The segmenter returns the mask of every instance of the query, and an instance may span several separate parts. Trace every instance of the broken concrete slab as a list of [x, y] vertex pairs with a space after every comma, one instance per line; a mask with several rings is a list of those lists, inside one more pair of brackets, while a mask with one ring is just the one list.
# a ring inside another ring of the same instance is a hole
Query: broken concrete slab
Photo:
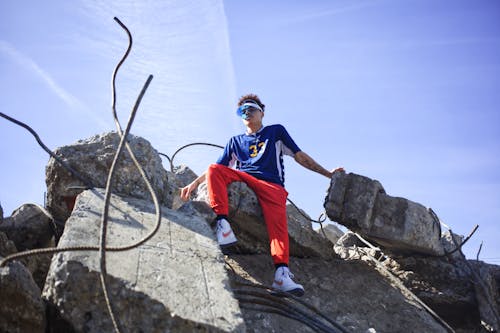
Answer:
[[314, 231], [311, 224], [311, 218], [305, 212], [290, 204], [288, 204], [286, 208], [287, 212], [288, 226], [288, 230], [290, 237], [290, 247], [295, 249], [292, 252], [294, 256], [303, 258], [308, 257], [313, 257], [332, 258], [336, 257], [333, 247], [329, 239]]
[[[109, 171], [120, 141], [120, 136], [115, 132], [109, 132], [79, 141], [73, 144], [57, 148], [55, 154], [89, 181], [97, 188], [105, 188]], [[72, 175], [52, 157], [48, 163], [46, 169], [47, 199], [47, 206], [49, 210], [57, 220], [64, 221], [69, 217], [77, 195], [85, 189], [86, 185]], [[168, 173], [163, 167], [161, 157], [146, 139], [129, 134], [128, 141], [138, 161], [143, 168], [160, 202], [165, 206], [170, 207], [174, 190], [168, 180]], [[117, 165], [117, 170], [113, 186], [113, 192], [118, 194], [147, 200], [151, 200], [151, 196], [147, 187], [126, 149], [125, 148]]]
[[435, 255], [444, 255], [443, 246], [440, 241], [441, 231], [439, 223], [426, 207], [422, 205], [403, 198], [393, 197], [386, 194], [382, 186], [378, 181], [352, 173], [338, 172], [333, 175], [324, 206], [330, 219], [339, 223], [369, 239], [374, 241], [389, 249]]
[[[0, 332], [21, 333], [26, 332], [41, 333], [45, 332], [45, 306], [41, 297], [40, 290], [36, 284], [27, 268], [17, 261], [13, 261], [0, 269]], [[3, 256], [0, 256], [0, 260], [2, 260]]]
[[[106, 257], [110, 297], [118, 322], [124, 327], [150, 332], [179, 331], [213, 331], [240, 332], [245, 330], [239, 307], [230, 290], [222, 256], [212, 231], [203, 219], [194, 213], [178, 212], [162, 207], [161, 225], [155, 236], [142, 245], [126, 252], [107, 252]], [[79, 332], [94, 332], [113, 331], [99, 281], [99, 260], [97, 252], [84, 251], [60, 253], [54, 256], [42, 297], [59, 310], [62, 317]], [[108, 230], [108, 246], [120, 246], [132, 244], [146, 236], [154, 228], [155, 219], [154, 206], [147, 201], [113, 195], [111, 200]], [[97, 245], [99, 240], [101, 212], [103, 208], [103, 192], [86, 191], [79, 195], [73, 212], [66, 224], [65, 230], [58, 247], [85, 245]]]
[[4, 219], [3, 223], [0, 224], [0, 231], [5, 233], [9, 239], [15, 243], [16, 247], [19, 251], [47, 247], [52, 244], [52, 240], [54, 235], [51, 218], [45, 213], [43, 208], [35, 204], [23, 204], [13, 212], [11, 216]]
[[372, 211], [379, 194], [385, 194], [385, 190], [379, 182], [363, 176], [351, 173], [347, 174], [344, 172], [336, 172], [333, 176], [328, 190], [328, 194], [324, 205], [328, 215], [331, 219], [353, 229], [369, 229], [371, 225]]
[[[290, 268], [295, 275], [296, 281], [304, 286], [306, 293], [300, 300], [311, 305], [342, 326], [349, 332], [389, 332], [393, 333], [408, 332], [430, 332], [434, 333], [447, 332], [438, 322], [417, 303], [396, 286], [378, 272], [362, 262], [350, 261], [345, 261], [337, 259], [326, 260], [322, 258], [294, 258]], [[246, 282], [262, 284], [269, 284], [273, 273], [271, 261], [266, 255], [233, 255], [227, 260], [236, 273], [231, 276], [235, 288], [242, 288], [239, 282]], [[311, 330], [300, 322], [262, 311], [251, 311], [243, 308], [243, 313], [249, 332], [318, 332], [321, 330]]]
[[338, 227], [333, 224], [329, 223], [324, 223], [320, 228], [316, 229], [316, 232], [322, 236], [320, 237], [326, 237], [332, 244], [332, 245], [336, 244], [339, 239], [344, 235], [344, 232], [339, 229]]
[[174, 172], [168, 172], [169, 176], [173, 174], [173, 182], [174, 180], [176, 186], [180, 188], [186, 186], [193, 181], [198, 177], [188, 166], [184, 165], [181, 165], [174, 168]]
[[497, 300], [499, 299], [500, 295], [499, 286], [493, 275], [490, 265], [485, 265], [484, 263], [475, 261], [469, 261], [470, 263], [469, 269], [474, 271], [472, 273], [473, 279], [473, 283], [478, 304], [478, 308], [483, 325], [494, 332], [500, 332], [500, 307]]
[[[43, 207], [35, 204], [24, 204], [13, 212], [11, 216], [4, 219], [3, 223], [0, 223], [0, 255], [8, 255], [20, 251], [51, 247], [55, 246], [54, 243], [54, 225], [52, 220]], [[51, 257], [50, 253], [45, 255], [27, 256], [20, 259], [21, 263], [30, 271], [38, 287], [42, 289], [45, 283], [45, 279], [50, 265]], [[4, 247], [8, 246], [8, 250]]]
[[0, 256], [6, 257], [7, 256], [15, 253], [18, 252], [16, 247], [13, 241], [10, 240], [5, 233], [0, 231]]

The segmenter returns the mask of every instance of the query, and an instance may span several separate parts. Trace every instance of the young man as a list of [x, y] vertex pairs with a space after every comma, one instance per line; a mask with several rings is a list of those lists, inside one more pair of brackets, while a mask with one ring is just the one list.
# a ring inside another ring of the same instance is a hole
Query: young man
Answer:
[[288, 194], [284, 187], [284, 176], [283, 155], [290, 155], [301, 165], [324, 176], [331, 178], [334, 172], [344, 169], [339, 167], [333, 171], [326, 170], [298, 147], [282, 125], [263, 126], [263, 119], [265, 106], [257, 95], [249, 94], [240, 98], [238, 104], [237, 115], [241, 117], [246, 128], [246, 132], [230, 139], [216, 164], [210, 165], [207, 171], [187, 186], [181, 189], [181, 198], [185, 201], [189, 200], [190, 195], [202, 182], [207, 181], [207, 188], [211, 207], [217, 215], [216, 231], [218, 243], [222, 248], [234, 245], [237, 241], [227, 218], [229, 211], [228, 203], [227, 186], [232, 182], [241, 181], [245, 183], [255, 192], [262, 209], [269, 237], [271, 255], [276, 268], [273, 288], [300, 296], [304, 295], [304, 288], [292, 280], [293, 276], [288, 267], [289, 259], [289, 240], [287, 227], [286, 200]]

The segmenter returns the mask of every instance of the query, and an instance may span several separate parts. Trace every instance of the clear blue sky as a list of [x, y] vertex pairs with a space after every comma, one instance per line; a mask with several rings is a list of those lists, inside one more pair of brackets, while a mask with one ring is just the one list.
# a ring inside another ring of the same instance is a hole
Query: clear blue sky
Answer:
[[[265, 124], [282, 123], [301, 148], [329, 170], [342, 165], [346, 170], [379, 180], [390, 195], [404, 197], [434, 209], [440, 218], [456, 232], [467, 235], [476, 223], [480, 229], [463, 250], [469, 258], [475, 258], [480, 242], [484, 242], [481, 259], [500, 264], [499, 224], [500, 220], [500, 2], [492, 0], [324, 1], [232, 1], [210, 0], [192, 2], [178, 1], [23, 1], [5, 0], [0, 3], [0, 110], [32, 126], [51, 149], [114, 129], [110, 105], [110, 75], [126, 46], [126, 35], [112, 19], [116, 15], [131, 29], [135, 43], [131, 55], [120, 72], [118, 82], [118, 111], [124, 123], [148, 74], [154, 76], [131, 131], [149, 140], [160, 152], [171, 154], [181, 145], [197, 141], [225, 144], [227, 138], [244, 130], [234, 113], [237, 97], [248, 92], [257, 93], [266, 105]], [[0, 118], [0, 200], [6, 215], [25, 202], [43, 203], [44, 171], [48, 158], [28, 132]], [[292, 159], [286, 159], [286, 184], [291, 198], [315, 219], [321, 212], [329, 180], [297, 166]], [[198, 174], [221, 153], [217, 149], [195, 148], [179, 154], [175, 162], [190, 165]]]

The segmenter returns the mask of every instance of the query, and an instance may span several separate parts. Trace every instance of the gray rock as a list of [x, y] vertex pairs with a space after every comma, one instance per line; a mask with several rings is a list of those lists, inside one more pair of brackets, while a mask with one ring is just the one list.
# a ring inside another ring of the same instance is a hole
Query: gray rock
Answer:
[[351, 173], [347, 174], [344, 172], [337, 172], [333, 175], [327, 197], [325, 200], [325, 208], [330, 219], [341, 223], [349, 228], [356, 229], [369, 229], [372, 223], [372, 212], [379, 194], [385, 194], [385, 191], [380, 183], [367, 177], [362, 176]]
[[[240, 332], [245, 330], [238, 304], [229, 289], [223, 258], [212, 231], [203, 219], [193, 211], [178, 211], [162, 208], [162, 218], [160, 227], [155, 236], [142, 245], [126, 252], [107, 252], [106, 257], [110, 297], [118, 322], [129, 331], [160, 332], [173, 331], [177, 332], [210, 331]], [[112, 332], [111, 322], [107, 312], [99, 280], [99, 258], [97, 252], [61, 252], [54, 256], [43, 294], [44, 298], [58, 310], [62, 318], [69, 322], [77, 332]], [[133, 244], [150, 233], [155, 224], [154, 206], [147, 201], [112, 195], [107, 241], [108, 246], [120, 246]], [[79, 195], [71, 217], [67, 220], [64, 233], [58, 247], [82, 245], [98, 245], [100, 230], [100, 217], [103, 206], [102, 193], [86, 191]]]
[[[238, 248], [243, 253], [269, 253], [269, 239], [261, 208], [255, 193], [244, 182], [233, 182], [228, 187], [229, 209], [229, 218], [234, 232], [238, 240]], [[316, 257], [331, 258], [336, 256], [329, 241], [321, 237], [312, 229], [310, 221], [300, 213], [292, 205], [287, 205], [288, 229], [290, 244], [290, 255], [297, 257]], [[198, 192], [194, 199], [193, 206], [209, 221], [214, 219], [215, 215], [209, 206], [209, 201], [206, 186], [206, 182], [198, 187]]]
[[374, 241], [390, 249], [436, 255], [444, 255], [444, 250], [440, 240], [440, 226], [432, 214], [422, 205], [403, 198], [392, 197], [386, 194], [379, 182], [362, 176], [350, 173], [338, 172], [333, 175], [324, 206], [330, 219], [339, 223], [369, 239]]
[[[31, 273], [32, 277], [39, 289], [43, 288], [50, 264], [52, 255], [48, 254], [38, 255], [27, 256], [19, 259], [19, 262], [23, 264], [29, 271]], [[18, 252], [15, 246], [14, 242], [8, 239], [6, 235], [2, 232], [0, 232], [0, 256], [6, 257], [10, 255]]]
[[478, 304], [478, 307], [482, 322], [495, 332], [499, 332], [500, 328], [500, 306], [496, 300], [500, 299], [499, 285], [494, 276], [490, 265], [475, 261], [469, 261], [470, 263], [469, 268], [473, 270], [474, 280], [474, 287]]
[[411, 201], [403, 198], [392, 197], [385, 195], [380, 195], [376, 203], [374, 210], [376, 211], [371, 228], [370, 233], [371, 238], [376, 240], [388, 248], [405, 250], [427, 254], [438, 255], [444, 254], [444, 250], [440, 241], [440, 236], [441, 230], [439, 224], [423, 205]]
[[173, 209], [177, 209], [184, 204], [180, 197], [180, 188], [184, 187], [190, 183], [198, 177], [189, 167], [183, 165], [175, 168], [173, 172], [168, 171], [169, 182], [174, 191], [172, 191], [173, 195], [171, 207]]
[[[53, 234], [53, 221], [44, 208], [34, 204], [25, 204], [13, 211], [12, 216], [5, 219], [4, 223], [0, 224], [0, 231], [5, 232], [7, 238], [15, 244], [16, 251], [12, 252], [22, 251], [43, 248], [55, 246]], [[41, 289], [45, 283], [45, 279], [48, 271], [51, 259], [51, 255], [46, 254], [44, 255], [29, 256], [21, 259], [21, 261], [28, 269], [31, 273], [37, 285]]]
[[[365, 263], [338, 259], [326, 260], [322, 258], [293, 258], [290, 268], [295, 275], [296, 281], [304, 286], [305, 294], [300, 300], [314, 307], [345, 328], [347, 332], [365, 332], [370, 328], [374, 328], [378, 332], [390, 333], [411, 332], [423, 332], [428, 333], [447, 332], [436, 320], [403, 292], [392, 284], [378, 272]], [[255, 283], [269, 284], [272, 280], [274, 270], [267, 255], [231, 255], [227, 261], [238, 274], [230, 275], [235, 280], [234, 287], [241, 289], [241, 285], [237, 284], [243, 278]], [[321, 330], [311, 330], [302, 323], [265, 311], [253, 311], [243, 308], [243, 314], [249, 332], [320, 332]], [[287, 304], [292, 304], [308, 313], [298, 302], [287, 300]], [[334, 332], [341, 332], [335, 328]]]
[[[23, 265], [18, 262], [14, 261], [0, 268], [0, 332], [20, 333], [29, 332], [45, 332], [45, 307], [40, 294], [40, 290], [33, 279], [29, 271]], [[0, 260], [4, 258], [0, 256]]]
[[15, 243], [17, 249], [21, 251], [29, 249], [42, 248], [50, 245], [53, 237], [53, 231], [51, 225], [51, 218], [44, 213], [44, 209], [34, 204], [25, 204], [13, 211], [12, 216], [6, 218], [0, 225], [0, 231], [5, 233], [9, 239]]
[[[498, 299], [498, 285], [493, 272], [483, 263], [473, 262], [478, 272], [482, 269], [483, 277], [487, 291], [477, 289], [480, 283], [473, 282], [471, 273], [467, 263], [459, 251], [450, 256], [442, 257], [416, 255], [412, 256], [386, 252], [384, 257], [379, 250], [368, 247], [352, 232], [348, 232], [336, 243], [335, 248], [336, 253], [345, 260], [362, 261], [373, 264], [371, 257], [379, 259], [392, 275], [398, 277], [404, 284], [408, 288], [450, 325], [455, 328], [459, 328], [466, 332], [476, 331], [482, 320], [495, 325], [495, 317], [491, 315], [489, 304], [495, 304], [495, 301], [488, 302], [480, 301], [487, 299]], [[442, 241], [446, 244], [448, 253], [456, 247], [452, 247], [444, 237]], [[494, 306], [498, 309], [498, 305]]]
[[461, 260], [463, 259], [461, 249], [457, 249], [457, 245], [455, 244], [461, 245], [464, 239], [464, 236], [453, 233], [449, 230], [445, 231], [447, 232], [442, 233], [441, 242], [442, 245], [445, 252], [455, 260]]
[[323, 229], [319, 228], [315, 231], [322, 236], [326, 236], [327, 239], [333, 244], [334, 244], [345, 234], [338, 227], [333, 224], [329, 223], [330, 224], [323, 224], [322, 228]]
[[9, 240], [6, 234], [5, 233], [0, 231], [0, 256], [6, 257], [7, 256], [18, 252], [16, 247], [13, 241]]
[[180, 165], [174, 169], [174, 175], [175, 183], [178, 187], [182, 187], [186, 186], [193, 181], [198, 177], [189, 167], [184, 165]]
[[303, 211], [298, 209], [292, 205], [288, 204], [287, 207], [288, 229], [290, 241], [290, 251], [293, 256], [304, 258], [307, 257], [316, 257], [331, 258], [335, 257], [335, 253], [333, 250], [333, 244], [327, 239], [313, 230], [311, 223], [311, 218]]
[[459, 327], [471, 329], [475, 327], [479, 326], [479, 314], [473, 285], [464, 260], [456, 261], [451, 261], [445, 257], [399, 256], [393, 255], [391, 259], [385, 262], [386, 267], [402, 280], [407, 287], [442, 317], [447, 322], [454, 327]]
[[[81, 140], [74, 144], [55, 149], [55, 154], [90, 181], [96, 187], [105, 189], [108, 174], [120, 140], [116, 131], [99, 135], [97, 135], [85, 140]], [[85, 186], [81, 181], [74, 177], [55, 160], [51, 158], [46, 168], [47, 200], [47, 206], [56, 219], [64, 221], [70, 216], [76, 196], [84, 190]], [[137, 159], [145, 171], [160, 202], [169, 207], [171, 203], [174, 190], [168, 181], [167, 171], [163, 168], [161, 159], [158, 153], [147, 140], [130, 134], [128, 140]], [[112, 189], [114, 193], [150, 200], [151, 196], [144, 181], [129, 155], [125, 147], [118, 164]]]

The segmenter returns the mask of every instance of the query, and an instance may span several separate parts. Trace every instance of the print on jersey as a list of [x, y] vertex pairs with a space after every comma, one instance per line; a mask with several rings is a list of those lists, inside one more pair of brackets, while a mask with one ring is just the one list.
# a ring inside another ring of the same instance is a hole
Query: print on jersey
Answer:
[[253, 158], [254, 157], [256, 157], [261, 150], [261, 149], [265, 144], [265, 142], [261, 142], [256, 145], [251, 145], [249, 146], [250, 154], [249, 156]]

